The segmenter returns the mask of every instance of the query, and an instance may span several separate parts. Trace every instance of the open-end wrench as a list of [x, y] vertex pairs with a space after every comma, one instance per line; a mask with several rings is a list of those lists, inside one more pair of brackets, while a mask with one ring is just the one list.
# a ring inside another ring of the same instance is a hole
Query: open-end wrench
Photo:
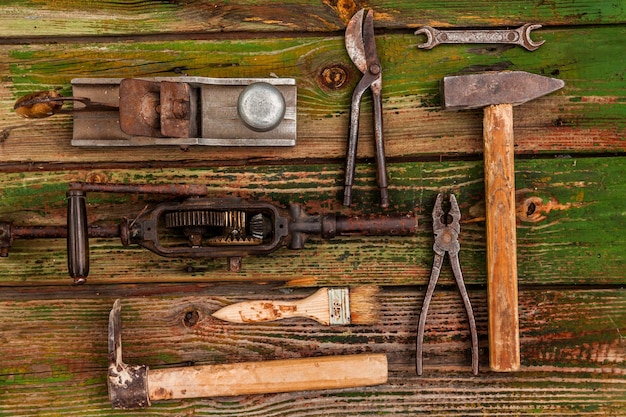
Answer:
[[414, 35], [425, 34], [427, 38], [426, 42], [418, 45], [418, 48], [426, 49], [430, 49], [442, 43], [452, 44], [467, 43], [477, 43], [510, 44], [519, 45], [530, 51], [535, 50], [545, 42], [545, 40], [534, 42], [530, 37], [530, 32], [543, 26], [539, 24], [525, 24], [517, 29], [505, 30], [441, 30], [435, 29], [429, 26], [423, 26], [416, 31]]

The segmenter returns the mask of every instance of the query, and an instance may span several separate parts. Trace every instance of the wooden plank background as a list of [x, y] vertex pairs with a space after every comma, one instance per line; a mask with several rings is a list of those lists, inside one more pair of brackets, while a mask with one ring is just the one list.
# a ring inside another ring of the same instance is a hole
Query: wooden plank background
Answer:
[[[369, 94], [364, 97], [353, 208], [340, 206], [350, 98], [360, 75], [346, 54], [342, 34], [351, 16], [362, 7], [374, 8], [377, 46], [383, 68], [383, 109], [392, 211], [417, 213], [420, 224], [414, 237], [310, 239], [303, 251], [280, 250], [268, 256], [245, 258], [242, 273], [226, 272], [225, 260], [164, 259], [136, 247], [123, 247], [118, 239], [91, 239], [91, 272], [87, 285], [74, 287], [66, 273], [65, 240], [17, 240], [7, 257], [0, 260], [0, 416], [183, 415], [187, 416], [420, 415], [588, 415], [619, 416], [626, 415], [626, 247], [625, 230], [626, 6], [622, 0], [529, 2], [521, 1], [377, 1], [366, 3], [343, 0], [190, 2], [41, 0], [36, 2], [0, 1], [0, 221], [38, 225], [64, 225], [67, 182], [96, 180], [126, 183], [206, 183], [212, 196], [239, 196], [282, 205], [301, 200], [309, 213], [378, 213]], [[182, 75], [219, 77], [294, 77], [298, 86], [298, 145], [292, 149], [191, 147], [187, 152], [172, 147], [91, 149], [71, 147], [72, 121], [68, 114], [35, 121], [21, 119], [11, 110], [17, 97], [53, 87], [69, 96], [71, 78], [176, 76]], [[486, 70], [522, 70], [563, 79], [566, 88], [514, 109], [522, 370], [516, 374], [495, 374], [488, 369], [481, 111], [442, 112], [438, 85], [443, 76]], [[160, 402], [145, 411], [113, 412], [105, 391], [107, 314], [116, 298], [123, 298], [124, 356], [129, 363], [163, 367], [367, 352], [387, 353], [390, 364], [390, 383], [372, 388]], [[293, 299], [304, 297], [320, 285], [380, 284], [380, 322], [371, 325], [326, 327], [306, 320], [250, 325], [225, 324], [211, 317], [213, 311], [232, 302], [271, 297]], [[469, 336], [463, 307], [446, 262], [427, 322], [423, 377], [414, 373], [416, 325], [432, 260], [431, 210], [437, 192], [454, 191], [462, 208], [461, 262], [479, 328], [481, 372], [477, 378], [470, 374]], [[516, 47], [485, 45], [443, 45], [427, 52], [416, 47], [425, 40], [412, 34], [417, 27], [515, 27], [527, 22], [545, 25], [531, 36], [547, 42], [534, 53]], [[90, 224], [114, 224], [163, 199], [92, 193], [87, 196]]]

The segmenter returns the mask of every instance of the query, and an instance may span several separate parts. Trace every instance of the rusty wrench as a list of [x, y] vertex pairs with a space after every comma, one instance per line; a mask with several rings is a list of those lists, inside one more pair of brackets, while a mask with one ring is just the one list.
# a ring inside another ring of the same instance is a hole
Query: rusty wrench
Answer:
[[478, 340], [475, 320], [469, 297], [465, 288], [458, 255], [460, 248], [458, 237], [460, 230], [460, 210], [454, 195], [450, 194], [450, 208], [447, 214], [443, 208], [443, 194], [438, 194], [432, 215], [435, 240], [433, 247], [435, 254], [430, 279], [420, 315], [418, 327], [416, 347], [416, 370], [418, 375], [422, 375], [423, 369], [422, 358], [424, 331], [428, 310], [440, 273], [445, 254], [448, 253], [453, 273], [465, 307], [468, 318], [472, 343], [472, 370], [474, 375], [478, 375]]
[[519, 45], [530, 51], [534, 51], [546, 41], [544, 40], [535, 43], [530, 37], [530, 32], [543, 26], [539, 24], [525, 24], [517, 29], [507, 30], [441, 30], [435, 29], [429, 26], [423, 26], [415, 32], [415, 35], [421, 34], [425, 34], [427, 38], [426, 42], [418, 45], [418, 48], [427, 49], [431, 49], [436, 46], [443, 43], [450, 44], [475, 43], [510, 44]]
[[346, 48], [349, 56], [360, 71], [364, 74], [353, 93], [351, 105], [350, 120], [350, 130], [346, 162], [343, 205], [347, 206], [351, 205], [351, 195], [355, 172], [355, 164], [359, 125], [360, 107], [362, 95], [369, 87], [372, 92], [374, 123], [374, 135], [376, 152], [377, 180], [380, 191], [381, 207], [388, 207], [387, 177], [384, 150], [382, 120], [382, 67], [378, 58], [374, 36], [373, 17], [373, 10], [369, 11], [363, 21], [364, 9], [360, 9], [352, 18], [347, 26], [345, 37]]

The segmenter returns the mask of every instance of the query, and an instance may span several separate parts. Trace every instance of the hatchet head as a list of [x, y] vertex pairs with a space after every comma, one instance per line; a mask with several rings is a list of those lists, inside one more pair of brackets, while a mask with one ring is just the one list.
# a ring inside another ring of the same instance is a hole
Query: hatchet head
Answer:
[[442, 85], [443, 107], [447, 110], [460, 110], [486, 107], [490, 105], [507, 104], [518, 105], [561, 89], [565, 85], [562, 80], [547, 77], [520, 71], [507, 71], [503, 72], [492, 72], [444, 77]]
[[108, 386], [109, 398], [112, 404], [113, 408], [128, 409], [146, 407], [150, 405], [147, 383], [147, 375], [148, 367], [143, 365], [134, 366], [125, 364], [122, 359], [122, 350], [121, 305], [119, 298], [114, 304], [109, 316], [108, 335]]

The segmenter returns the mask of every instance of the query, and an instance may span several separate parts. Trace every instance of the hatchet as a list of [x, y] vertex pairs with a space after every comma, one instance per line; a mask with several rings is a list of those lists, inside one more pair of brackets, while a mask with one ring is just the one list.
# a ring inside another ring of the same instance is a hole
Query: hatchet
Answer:
[[151, 405], [152, 401], [175, 399], [287, 392], [306, 390], [318, 390], [360, 387], [382, 384], [387, 381], [387, 359], [385, 354], [361, 354], [267, 361], [157, 369], [150, 369], [145, 365], [130, 365], [123, 362], [122, 357], [121, 324], [121, 300], [116, 300], [109, 315], [108, 356], [109, 361], [108, 374], [108, 392], [113, 408], [124, 409], [144, 408]]

